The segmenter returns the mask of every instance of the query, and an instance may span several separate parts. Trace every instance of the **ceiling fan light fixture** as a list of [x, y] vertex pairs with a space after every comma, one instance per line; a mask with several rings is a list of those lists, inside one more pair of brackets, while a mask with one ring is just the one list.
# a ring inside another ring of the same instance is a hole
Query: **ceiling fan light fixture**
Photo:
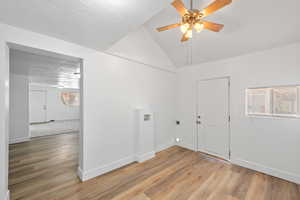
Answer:
[[181, 25], [180, 28], [180, 29], [182, 33], [186, 33], [187, 32], [189, 28], [189, 24], [187, 23], [185, 23]]
[[197, 30], [195, 31], [199, 33], [200, 32], [204, 29], [204, 25], [201, 23], [197, 23], [194, 25], [194, 29]]
[[180, 29], [183, 34], [183, 36], [181, 40], [183, 42], [188, 41], [191, 37], [192, 39], [193, 30], [194, 28], [196, 32], [200, 32], [204, 29], [206, 29], [214, 32], [218, 32], [222, 30], [224, 26], [224, 25], [211, 22], [202, 19], [222, 8], [232, 3], [232, 0], [215, 0], [212, 3], [202, 10], [196, 9], [193, 6], [193, 0], [191, 0], [191, 8], [187, 9], [182, 1], [183, 0], [174, 0], [171, 4], [177, 11], [180, 15], [182, 17], [182, 21], [179, 23], [173, 24], [166, 26], [158, 28], [157, 29], [158, 32], [169, 30], [180, 26]]
[[187, 30], [186, 35], [187, 38], [192, 38], [193, 34], [193, 31], [191, 30]]

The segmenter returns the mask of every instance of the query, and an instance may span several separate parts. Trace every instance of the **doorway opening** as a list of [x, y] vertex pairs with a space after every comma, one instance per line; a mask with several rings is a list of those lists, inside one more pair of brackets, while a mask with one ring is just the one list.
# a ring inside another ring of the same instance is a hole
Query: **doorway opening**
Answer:
[[[60, 182], [67, 180], [74, 182], [81, 182], [77, 176], [77, 169], [81, 165], [82, 145], [82, 78], [81, 74], [83, 65], [82, 59], [14, 44], [8, 44], [9, 48], [9, 77], [10, 81], [9, 94], [10, 99], [9, 104], [9, 167], [8, 176], [11, 199], [21, 199], [33, 194], [35, 190], [43, 191], [43, 193], [51, 192], [54, 187], [60, 187]], [[46, 187], [50, 190], [41, 190]]]

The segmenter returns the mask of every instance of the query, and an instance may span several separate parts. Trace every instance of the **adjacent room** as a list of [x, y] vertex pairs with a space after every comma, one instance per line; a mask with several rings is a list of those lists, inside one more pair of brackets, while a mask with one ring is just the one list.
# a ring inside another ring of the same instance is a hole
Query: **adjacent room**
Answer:
[[10, 45], [9, 56], [10, 71], [9, 106], [9, 168], [8, 181], [12, 199], [29, 196], [37, 185], [42, 186], [39, 180], [43, 177], [47, 184], [54, 184], [58, 177], [65, 176], [74, 177], [77, 181], [76, 174], [78, 165], [80, 121], [80, 73], [81, 61], [78, 59], [35, 49], [26, 48], [15, 45]]
[[67, 1], [55, 0], [0, 0], [0, 101], [0, 200], [220, 200], [300, 200], [300, 64], [300, 0], [283, 1], [275, 0], [168, 0], [160, 1], [142, 0], [72, 0]]

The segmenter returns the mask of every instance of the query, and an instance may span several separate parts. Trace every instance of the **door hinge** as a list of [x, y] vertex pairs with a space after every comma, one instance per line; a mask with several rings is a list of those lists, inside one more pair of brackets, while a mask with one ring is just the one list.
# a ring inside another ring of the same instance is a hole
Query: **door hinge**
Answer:
[[229, 158], [231, 158], [231, 150], [229, 150]]
[[231, 121], [231, 117], [229, 115], [228, 117], [228, 121], [230, 122]]

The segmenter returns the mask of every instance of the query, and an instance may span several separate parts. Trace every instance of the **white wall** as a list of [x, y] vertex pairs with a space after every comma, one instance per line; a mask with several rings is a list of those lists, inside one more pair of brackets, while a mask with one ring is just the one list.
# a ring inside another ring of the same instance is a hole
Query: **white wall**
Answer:
[[108, 53], [115, 55], [132, 60], [139, 61], [137, 62], [145, 63], [152, 66], [167, 70], [174, 70], [174, 65], [165, 52], [161, 48], [152, 38], [148, 31], [143, 27], [142, 27], [129, 34], [116, 43], [107, 50]]
[[80, 92], [79, 89], [64, 89], [52, 87], [40, 86], [31, 85], [30, 88], [31, 92], [33, 90], [39, 90], [46, 91], [46, 104], [47, 108], [46, 113], [46, 121], [55, 120], [71, 120], [80, 119], [80, 113], [79, 111], [80, 107], [78, 106], [68, 106], [64, 104], [63, 103], [61, 99], [61, 92], [65, 91], [74, 92]]
[[[161, 70], [155, 69], [146, 65], [109, 55], [43, 35], [1, 24], [0, 29], [1, 36], [0, 43], [0, 50], [1, 70], [7, 70], [8, 66], [4, 54], [6, 46], [5, 42], [10, 42], [76, 57], [83, 59], [83, 71], [82, 69], [83, 82], [81, 87], [83, 94], [83, 132], [81, 148], [83, 157], [80, 161], [80, 170], [84, 178], [92, 177], [132, 161], [134, 154], [133, 136], [134, 116], [134, 109], [138, 107], [147, 107], [154, 111], [156, 118], [155, 124], [156, 142], [156, 148], [159, 149], [172, 144], [174, 131], [175, 89], [175, 81], [176, 77], [175, 73]], [[1, 168], [0, 180], [6, 182], [7, 158], [7, 150], [1, 149]], [[4, 101], [4, 97], [1, 97], [0, 106], [1, 113], [0, 117], [2, 133], [6, 133], [4, 124], [6, 109]], [[5, 92], [5, 84], [4, 80], [8, 78], [6, 73], [1, 73], [0, 78], [1, 82], [0, 91], [5, 96], [9, 94]], [[5, 146], [5, 140], [1, 140], [0, 147]], [[8, 187], [5, 183], [3, 190]]]
[[10, 123], [9, 130], [9, 137], [10, 143], [16, 143], [26, 141], [30, 138], [29, 130], [29, 94], [28, 92], [29, 88], [29, 84], [28, 77], [23, 75], [18, 75], [10, 73], [10, 105], [9, 125]]
[[0, 156], [0, 199], [7, 200], [8, 184], [8, 139], [9, 119], [9, 90], [9, 63], [6, 61], [9, 61], [9, 50], [4, 44], [5, 40], [4, 39], [4, 35], [3, 28], [0, 24], [0, 82], [0, 93], [1, 91], [0, 100]]
[[300, 183], [300, 150], [299, 146], [300, 142], [300, 119], [272, 118], [259, 118], [245, 116], [245, 89], [251, 87], [256, 87], [297, 84], [300, 85], [300, 58], [299, 54], [300, 50], [300, 43], [292, 45], [225, 60], [221, 61], [186, 67], [178, 70], [177, 119], [181, 121], [181, 125], [176, 127], [176, 135], [182, 139], [181, 145], [191, 148], [195, 147], [194, 138], [196, 131], [195, 116], [196, 118], [196, 81], [203, 79], [217, 77], [230, 76], [231, 80], [231, 110], [231, 139], [232, 161], [236, 163], [256, 169]]
[[79, 119], [80, 117], [79, 108], [81, 107], [77, 106], [68, 106], [64, 104], [63, 103], [61, 99], [61, 93], [62, 91], [75, 92], [79, 92], [79, 90], [73, 89], [66, 89], [52, 88], [48, 88], [47, 91], [47, 120], [70, 120]]

